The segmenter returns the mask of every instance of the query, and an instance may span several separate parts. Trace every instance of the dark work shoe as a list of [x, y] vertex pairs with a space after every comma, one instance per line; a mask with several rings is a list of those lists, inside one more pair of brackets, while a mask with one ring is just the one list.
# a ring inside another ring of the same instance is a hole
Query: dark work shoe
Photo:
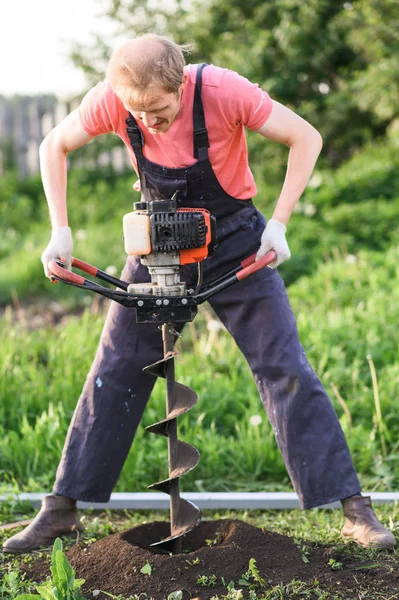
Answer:
[[356, 496], [342, 500], [344, 515], [346, 519], [341, 533], [343, 537], [348, 538], [363, 546], [378, 549], [393, 549], [396, 545], [396, 540], [393, 534], [382, 525], [377, 518], [373, 510], [370, 497]]
[[41, 509], [29, 526], [19, 533], [6, 540], [3, 545], [3, 552], [8, 553], [25, 553], [43, 546], [51, 544], [58, 536], [76, 531], [83, 531], [83, 526], [78, 517], [76, 506], [76, 501], [62, 496], [55, 496], [51, 495], [43, 498]]

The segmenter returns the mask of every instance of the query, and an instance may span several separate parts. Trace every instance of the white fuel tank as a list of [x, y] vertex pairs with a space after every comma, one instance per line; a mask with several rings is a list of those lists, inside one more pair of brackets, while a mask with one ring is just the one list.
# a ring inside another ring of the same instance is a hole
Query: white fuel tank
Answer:
[[128, 255], [148, 255], [151, 251], [150, 224], [150, 220], [148, 215], [135, 212], [131, 212], [124, 215], [123, 220], [123, 224], [124, 244], [125, 250]]

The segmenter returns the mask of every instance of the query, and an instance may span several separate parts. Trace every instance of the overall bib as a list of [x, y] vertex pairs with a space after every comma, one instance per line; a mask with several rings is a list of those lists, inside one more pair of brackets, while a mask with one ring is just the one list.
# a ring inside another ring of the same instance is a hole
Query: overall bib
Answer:
[[[309, 364], [299, 340], [295, 319], [288, 300], [283, 282], [276, 269], [264, 268], [248, 278], [213, 296], [209, 302], [240, 348], [250, 367], [295, 491], [303, 508], [309, 508], [325, 504], [359, 493], [360, 486], [339, 421], [324, 388]], [[161, 333], [157, 324], [136, 324], [135, 310], [111, 303], [97, 352], [70, 425], [53, 492], [78, 500], [92, 502], [107, 502], [119, 476], [156, 379], [141, 369], [163, 357]], [[207, 208], [216, 218], [219, 243], [215, 256], [206, 259], [203, 264], [204, 284], [234, 268], [245, 258], [258, 250], [266, 221], [250, 200], [241, 201], [227, 194], [218, 182], [208, 157], [209, 144], [201, 98], [202, 71], [206, 64], [198, 67], [193, 107], [194, 134], [193, 153], [198, 162], [186, 168], [166, 168], [150, 161], [143, 155], [141, 131], [132, 115], [127, 119], [127, 130], [137, 160], [142, 192], [145, 200], [159, 198], [170, 199], [177, 190], [180, 206], [193, 208]], [[149, 281], [148, 271], [136, 257], [129, 257], [121, 277], [125, 281]], [[182, 268], [182, 279], [193, 287], [197, 278], [197, 265], [187, 265]]]

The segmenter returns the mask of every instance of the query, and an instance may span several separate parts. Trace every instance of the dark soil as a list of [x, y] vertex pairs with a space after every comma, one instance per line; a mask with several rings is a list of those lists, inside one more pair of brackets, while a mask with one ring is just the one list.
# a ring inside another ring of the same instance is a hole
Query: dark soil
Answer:
[[[85, 578], [83, 592], [86, 597], [105, 600], [109, 597], [96, 589], [127, 597], [142, 594], [141, 598], [165, 599], [172, 591], [183, 590], [183, 600], [193, 599], [209, 600], [214, 596], [227, 594], [227, 585], [233, 580], [235, 589], [243, 589], [244, 598], [248, 598], [250, 588], [242, 583], [242, 575], [248, 571], [249, 561], [254, 558], [261, 577], [265, 580], [263, 587], [252, 577], [247, 578], [259, 598], [267, 597], [267, 591], [276, 586], [282, 585], [282, 595], [270, 595], [271, 598], [300, 598], [315, 599], [320, 597], [322, 591], [331, 593], [322, 598], [342, 598], [346, 600], [373, 597], [390, 599], [399, 598], [399, 574], [393, 567], [393, 557], [387, 552], [373, 553], [373, 558], [367, 553], [351, 552], [351, 545], [334, 549], [295, 542], [292, 538], [254, 527], [240, 520], [204, 521], [192, 532], [186, 536], [184, 553], [178, 555], [158, 554], [149, 549], [149, 544], [169, 535], [169, 524], [164, 522], [154, 522], [136, 527], [119, 534], [114, 534], [85, 547], [75, 545], [66, 553], [79, 578]], [[42, 581], [50, 574], [48, 562], [40, 561], [25, 567], [28, 576], [37, 581]], [[151, 574], [145, 574], [140, 571], [148, 562], [151, 566]], [[293, 584], [292, 580], [305, 582]], [[330, 560], [337, 569], [333, 570]]]

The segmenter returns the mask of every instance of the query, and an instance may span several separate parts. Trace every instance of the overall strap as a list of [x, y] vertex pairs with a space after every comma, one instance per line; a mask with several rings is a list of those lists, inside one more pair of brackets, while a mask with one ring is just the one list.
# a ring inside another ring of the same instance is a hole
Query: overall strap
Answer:
[[141, 130], [140, 130], [134, 117], [129, 112], [129, 116], [126, 120], [127, 132], [131, 145], [136, 156], [142, 155], [142, 147], [144, 144], [144, 138]]
[[208, 149], [210, 145], [206, 128], [203, 106], [201, 97], [202, 85], [202, 71], [208, 64], [203, 63], [197, 67], [196, 85], [195, 88], [193, 108], [194, 136], [194, 157], [200, 160], [200, 161], [208, 159]]

